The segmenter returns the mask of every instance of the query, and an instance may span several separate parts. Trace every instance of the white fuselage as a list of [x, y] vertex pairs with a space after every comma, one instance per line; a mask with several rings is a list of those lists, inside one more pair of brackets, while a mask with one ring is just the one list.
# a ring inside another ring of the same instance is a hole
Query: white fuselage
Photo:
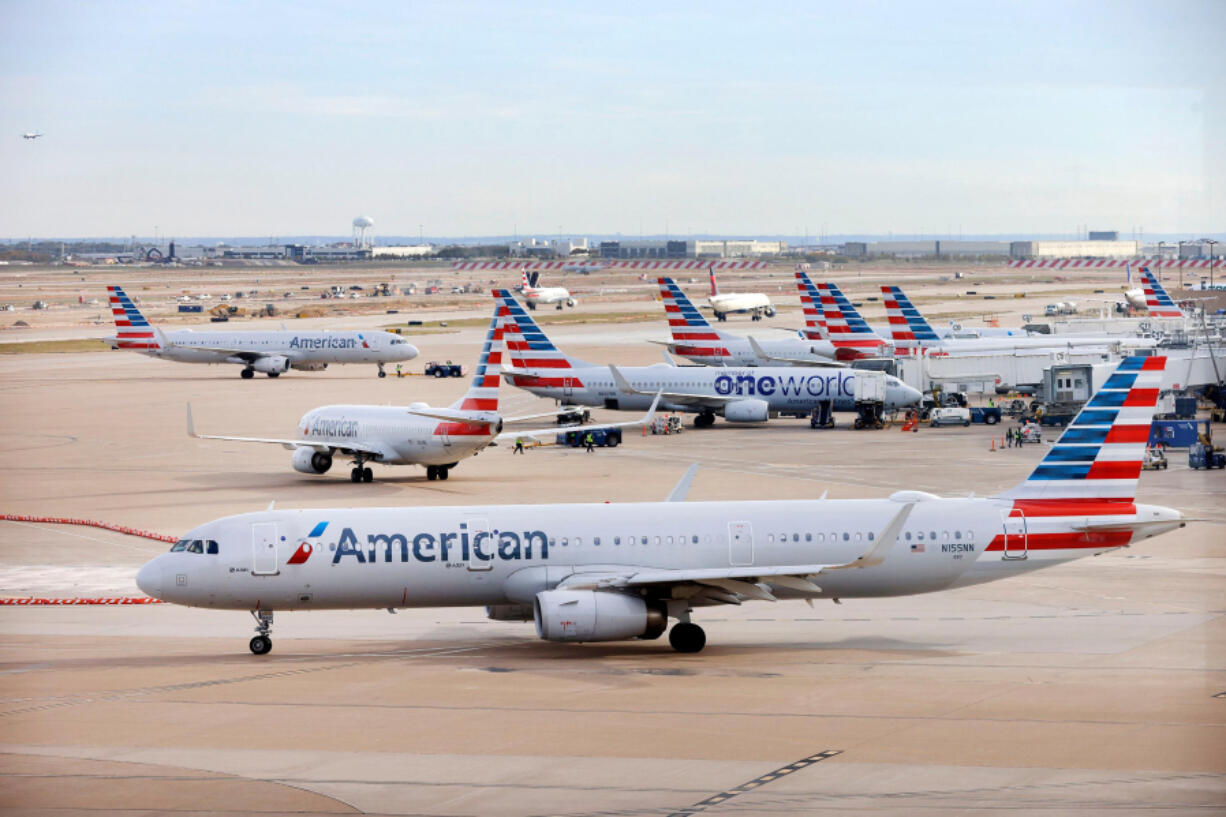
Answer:
[[709, 296], [708, 303], [712, 310], [719, 314], [756, 311], [764, 311], [772, 305], [766, 294], [758, 293], [727, 293]]
[[196, 363], [244, 363], [243, 353], [266, 358], [277, 356], [287, 358], [291, 368], [307, 368], [318, 364], [383, 363], [412, 360], [417, 354], [417, 349], [395, 334], [378, 330], [366, 331], [339, 331], [323, 330], [307, 331], [285, 330], [202, 332], [181, 330], [163, 333], [166, 342], [161, 349], [141, 349], [144, 354], [174, 361]]
[[[460, 423], [453, 423], [413, 414], [405, 407], [358, 405], [332, 405], [314, 409], [303, 416], [298, 425], [299, 438], [305, 443], [324, 444], [341, 451], [351, 451], [358, 447], [362, 450], [380, 452], [374, 461], [391, 465], [450, 465], [478, 453], [491, 442], [501, 429], [502, 421], [496, 414], [490, 414], [490, 424], [476, 427]], [[441, 411], [422, 404], [420, 408], [427, 411]], [[463, 412], [471, 417], [474, 412]]]
[[[768, 356], [764, 357], [754, 350], [748, 339], [724, 334], [717, 340], [685, 341], [671, 341], [667, 347], [671, 353], [696, 363], [720, 366], [803, 366], [807, 363], [817, 365], [824, 364], [843, 359], [849, 354], [846, 348], [837, 346], [829, 340], [807, 339], [800, 337], [762, 340], [754, 338], [759, 347]], [[889, 353], [889, 346], [883, 343], [880, 348], [885, 354]], [[863, 355], [872, 355], [870, 351], [864, 350]], [[858, 351], [853, 357], [861, 355]]]
[[1025, 337], [944, 338], [938, 341], [917, 341], [895, 340], [896, 355], [910, 355], [912, 350], [922, 345], [929, 355], [938, 354], [958, 355], [991, 352], [1006, 352], [1014, 350], [1040, 350], [1058, 352], [1073, 349], [1106, 348], [1118, 345], [1131, 349], [1153, 348], [1157, 345], [1153, 339], [1097, 336], [1064, 336], [1040, 335]]
[[[764, 401], [772, 412], [809, 412], [825, 401], [833, 401], [834, 411], [853, 411], [855, 371], [846, 369], [808, 369], [784, 366], [737, 368], [701, 366], [671, 366], [662, 363], [644, 367], [619, 367], [619, 371], [639, 393], [627, 393], [619, 389], [608, 367], [589, 366], [565, 369], [542, 369], [506, 372], [508, 382], [537, 395], [587, 406], [601, 406], [617, 410], [644, 410], [649, 406], [657, 391], [663, 390], [660, 409], [679, 411], [704, 411], [693, 400], [679, 401], [668, 396], [670, 392], [713, 397], [712, 408], [730, 397]], [[886, 408], [893, 409], [918, 403], [923, 395], [895, 378], [887, 376]], [[526, 360], [520, 365], [531, 367], [531, 360]]]
[[1177, 511], [1139, 504], [1108, 522], [1142, 522], [1139, 531], [1084, 535], [1072, 528], [1086, 517], [1035, 518], [1008, 527], [1011, 501], [991, 498], [949, 498], [901, 496], [889, 499], [642, 503], [267, 511], [223, 518], [192, 530], [185, 539], [218, 542], [217, 553], [170, 552], [153, 559], [138, 573], [138, 585], [150, 595], [174, 603], [213, 608], [281, 610], [523, 604], [579, 574], [623, 575], [645, 569], [684, 570], [848, 563], [863, 555], [908, 501], [915, 505], [883, 562], [870, 567], [821, 573], [811, 591], [776, 587], [777, 596], [822, 598], [895, 596], [935, 591], [1007, 577], [1110, 550], [1181, 526]]
[[563, 303], [571, 299], [571, 294], [566, 288], [558, 287], [544, 287], [540, 288], [526, 287], [521, 292], [526, 301], [538, 304], [552, 304]]

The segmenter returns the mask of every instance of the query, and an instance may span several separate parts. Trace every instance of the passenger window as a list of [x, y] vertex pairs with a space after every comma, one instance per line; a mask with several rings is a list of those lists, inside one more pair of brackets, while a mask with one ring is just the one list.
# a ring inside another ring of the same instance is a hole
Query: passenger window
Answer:
[[937, 537], [935, 531], [930, 531], [930, 538], [932, 541], [936, 541]]
[[867, 536], [868, 541], [872, 541], [875, 539], [875, 535], [873, 532], [869, 532]]
[[595, 537], [594, 536], [593, 543], [595, 546], [599, 546], [601, 544], [601, 540], [599, 536]]
[[671, 535], [666, 537], [666, 543], [670, 545], [673, 544], [673, 538]]
[[956, 531], [955, 530], [954, 535], [955, 540], [960, 540], [961, 538], [961, 531]]
[[768, 534], [767, 537], [767, 542], [770, 543], [774, 543], [774, 534]]
[[922, 541], [923, 541], [924, 537], [923, 532], [921, 531], [917, 531], [916, 536], [917, 540]]
[[648, 538], [647, 536], [643, 536], [642, 538], [641, 536], [641, 544], [645, 546], [646, 545], [648, 544]]
[[942, 532], [942, 538], [946, 540], [950, 539], [949, 538], [949, 532], [944, 530]]
[[657, 546], [661, 544], [661, 537], [657, 535], [657, 536], [654, 537], [654, 542]]
[[974, 535], [973, 530], [968, 530], [967, 535], [968, 542], [969, 541], [973, 541], [974, 537]]
[[554, 537], [550, 537], [549, 542], [550, 546], [552, 547], [556, 547], [557, 543], [556, 538]]
[[813, 537], [812, 533], [807, 532], [805, 535], [805, 541], [807, 542], [811, 542], [813, 541]]
[[568, 546], [569, 541], [567, 537], [562, 537], [561, 542], [562, 546]]
[[698, 535], [693, 535], [692, 538], [692, 544], [698, 545], [697, 544], [699, 543], [699, 539]]
[[216, 555], [219, 551], [219, 547], [218, 542], [212, 540], [208, 540], [207, 545], [207, 553], [211, 555]]
[[575, 537], [574, 542], [577, 546], [581, 546], [582, 544], [582, 537]]
[[712, 541], [712, 535], [710, 534], [706, 534], [704, 538], [704, 542], [709, 545]]
[[619, 546], [621, 543], [621, 537], [619, 536], [615, 536], [613, 542], [615, 546]]
[[188, 540], [179, 540], [174, 544], [170, 550], [170, 552], [182, 552], [187, 548], [188, 544]]
[[820, 543], [824, 543], [824, 533], [819, 532], [817, 535], [817, 541]]
[[800, 537], [798, 533], [793, 533], [792, 537], [792, 541], [795, 543], [800, 541]]
[[855, 539], [858, 543], [862, 541], [862, 533], [860, 532], [856, 532], [855, 537]]
[[843, 535], [843, 541], [848, 542], [846, 541], [850, 541], [850, 536], [848, 532], [844, 532]]

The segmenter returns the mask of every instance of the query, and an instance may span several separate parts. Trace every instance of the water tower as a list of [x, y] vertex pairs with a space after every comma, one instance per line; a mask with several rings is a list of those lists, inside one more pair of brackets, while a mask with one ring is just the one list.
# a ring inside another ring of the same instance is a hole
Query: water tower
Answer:
[[371, 247], [374, 239], [373, 230], [374, 223], [372, 219], [366, 216], [360, 216], [353, 219], [353, 242], [355, 247], [359, 249], [367, 249]]

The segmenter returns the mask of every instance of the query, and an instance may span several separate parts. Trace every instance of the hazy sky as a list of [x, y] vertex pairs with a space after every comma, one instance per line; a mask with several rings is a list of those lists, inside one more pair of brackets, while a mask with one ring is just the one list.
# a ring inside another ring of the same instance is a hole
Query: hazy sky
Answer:
[[[359, 213], [375, 218], [377, 234], [442, 236], [577, 233], [1007, 233], [1071, 234], [1080, 227], [1192, 234], [1226, 231], [1226, 4], [1225, 0], [1129, 2], [968, 2], [648, 3], [584, 4], [425, 2], [75, 2], [0, 0], [0, 237], [152, 235], [155, 225], [163, 236], [344, 234]], [[47, 134], [34, 142], [20, 137], [31, 129]]]

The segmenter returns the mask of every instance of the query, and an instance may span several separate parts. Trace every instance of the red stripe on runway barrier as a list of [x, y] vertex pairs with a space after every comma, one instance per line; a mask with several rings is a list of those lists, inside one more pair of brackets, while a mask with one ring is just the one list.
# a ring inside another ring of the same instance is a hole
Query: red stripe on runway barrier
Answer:
[[85, 526], [99, 528], [134, 536], [172, 543], [179, 541], [177, 537], [145, 531], [140, 529], [92, 520], [72, 518], [35, 516], [31, 515], [0, 514], [0, 520], [8, 521]]

